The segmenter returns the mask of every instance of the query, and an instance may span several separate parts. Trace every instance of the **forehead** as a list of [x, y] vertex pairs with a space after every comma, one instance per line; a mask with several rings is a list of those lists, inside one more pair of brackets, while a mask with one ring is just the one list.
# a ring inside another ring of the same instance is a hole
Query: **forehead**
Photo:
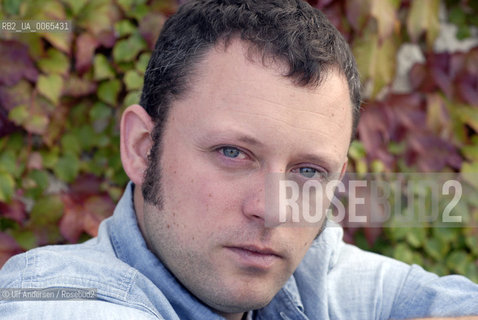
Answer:
[[289, 68], [283, 64], [271, 61], [263, 61], [261, 56], [252, 54], [248, 46], [237, 39], [226, 47], [220, 44], [209, 51], [195, 69], [188, 92], [184, 97], [175, 103], [171, 111], [184, 121], [184, 125], [192, 128], [211, 129], [215, 128], [217, 132], [232, 130], [241, 131], [261, 142], [282, 149], [281, 141], [287, 145], [290, 152], [292, 146], [314, 149], [322, 148], [323, 152], [335, 153], [337, 157], [346, 155], [352, 126], [352, 110], [347, 82], [342, 74], [333, 68], [326, 74], [318, 87], [306, 87], [295, 85], [292, 80], [286, 77]]

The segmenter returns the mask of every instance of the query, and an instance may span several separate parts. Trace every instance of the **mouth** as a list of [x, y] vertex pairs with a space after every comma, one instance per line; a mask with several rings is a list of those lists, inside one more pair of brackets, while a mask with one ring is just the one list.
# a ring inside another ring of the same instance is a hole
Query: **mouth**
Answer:
[[271, 267], [280, 260], [284, 258], [275, 251], [269, 248], [263, 248], [252, 245], [240, 245], [238, 246], [229, 246], [225, 247], [233, 256], [236, 262], [247, 267], [250, 267], [258, 269], [267, 269]]

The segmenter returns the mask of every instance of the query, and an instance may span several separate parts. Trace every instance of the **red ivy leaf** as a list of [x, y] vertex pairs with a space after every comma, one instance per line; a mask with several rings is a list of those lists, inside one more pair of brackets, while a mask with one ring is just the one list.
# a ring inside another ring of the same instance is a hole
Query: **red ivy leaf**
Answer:
[[93, 57], [95, 49], [97, 48], [99, 44], [95, 37], [88, 33], [82, 33], [76, 40], [76, 54], [75, 52], [76, 63], [75, 67], [79, 74], [86, 72], [91, 66], [93, 61]]
[[82, 233], [85, 232], [92, 236], [96, 236], [99, 225], [102, 220], [110, 216], [113, 212], [115, 204], [108, 194], [100, 190], [101, 180], [93, 175], [85, 175], [77, 179], [71, 187], [69, 192], [62, 195], [65, 211], [60, 223], [60, 232], [68, 241], [73, 243], [77, 242]]
[[0, 232], [0, 267], [2, 267], [8, 259], [14, 255], [21, 253], [23, 250], [15, 240], [14, 238], [7, 234], [2, 232]]
[[27, 214], [26, 209], [24, 203], [16, 199], [14, 199], [9, 204], [1, 202], [0, 203], [0, 215], [7, 218], [11, 219], [19, 223], [19, 224], [23, 224], [27, 217]]
[[6, 85], [11, 86], [16, 84], [20, 79], [25, 78], [31, 81], [36, 81], [38, 76], [38, 72], [34, 65], [32, 60], [29, 55], [27, 46], [21, 43], [11, 40], [0, 40], [0, 65], [2, 66], [2, 70], [0, 73], [0, 85]]

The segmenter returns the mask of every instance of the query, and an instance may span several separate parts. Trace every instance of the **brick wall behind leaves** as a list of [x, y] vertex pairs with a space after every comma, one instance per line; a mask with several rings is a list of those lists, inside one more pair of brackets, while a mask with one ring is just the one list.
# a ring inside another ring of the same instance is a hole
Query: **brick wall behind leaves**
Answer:
[[[0, 19], [47, 20], [72, 20], [74, 28], [70, 33], [0, 33], [0, 265], [12, 255], [40, 245], [78, 242], [95, 235], [100, 221], [110, 215], [127, 181], [119, 157], [118, 120], [125, 106], [138, 102], [144, 73], [155, 40], [165, 20], [174, 12], [181, 1], [169, 0], [60, 0], [31, 1], [3, 0], [0, 9]], [[356, 172], [409, 171], [432, 172], [478, 172], [478, 34], [478, 5], [476, 1], [402, 0], [309, 0], [311, 4], [322, 10], [346, 37], [356, 55], [364, 87], [365, 100], [357, 140], [351, 145], [349, 170]], [[346, 229], [346, 240], [368, 249], [386, 254], [410, 263], [419, 263], [440, 274], [463, 273], [478, 282], [478, 232], [476, 228], [390, 228], [361, 226]], [[478, 219], [478, 208], [469, 205], [467, 214]]]

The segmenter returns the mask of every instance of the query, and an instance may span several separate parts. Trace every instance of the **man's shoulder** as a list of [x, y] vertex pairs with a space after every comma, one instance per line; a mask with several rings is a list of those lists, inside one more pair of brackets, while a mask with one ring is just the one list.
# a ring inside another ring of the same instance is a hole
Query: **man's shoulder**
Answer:
[[103, 283], [107, 281], [112, 277], [118, 278], [116, 274], [120, 273], [123, 280], [127, 273], [129, 278], [134, 275], [135, 270], [115, 257], [114, 251], [103, 248], [99, 246], [96, 238], [81, 244], [47, 246], [33, 249], [21, 254], [15, 256], [8, 260], [0, 272], [0, 278], [4, 281], [0, 282], [0, 286], [8, 287], [12, 284], [18, 284], [23, 286], [27, 286], [56, 283], [60, 284], [71, 285], [93, 284], [97, 282]]
[[[150, 315], [157, 315], [148, 298], [148, 288], [151, 284], [139, 271], [117, 258], [112, 248], [106, 248], [98, 243], [96, 238], [82, 244], [49, 246], [33, 249], [13, 257], [6, 263], [0, 271], [0, 288], [90, 288], [96, 290], [97, 300], [81, 301], [84, 306], [94, 310], [99, 303], [112, 312], [116, 312], [123, 308], [132, 308]], [[71, 307], [76, 310], [76, 304], [69, 304], [64, 301], [48, 301], [44, 305], [42, 300], [42, 312], [53, 312], [56, 304], [61, 306], [62, 312], [67, 312]], [[14, 309], [21, 305], [32, 308], [39, 305], [34, 301], [16, 301], [12, 303], [0, 304], [0, 309]]]

